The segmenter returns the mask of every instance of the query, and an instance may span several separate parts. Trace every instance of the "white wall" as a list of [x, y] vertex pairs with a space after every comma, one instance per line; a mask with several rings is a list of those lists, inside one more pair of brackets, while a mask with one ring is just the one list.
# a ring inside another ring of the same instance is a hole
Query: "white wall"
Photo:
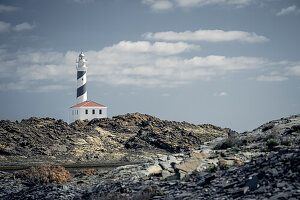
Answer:
[[[82, 120], [91, 120], [95, 118], [107, 118], [107, 107], [76, 107], [74, 108], [70, 108], [69, 111], [69, 123], [71, 123], [79, 119]], [[92, 113], [93, 108], [95, 110], [95, 114]], [[99, 115], [99, 111], [101, 108], [102, 113], [100, 114]], [[88, 114], [86, 114], [86, 110], [88, 110]], [[78, 110], [78, 115], [77, 113]]]

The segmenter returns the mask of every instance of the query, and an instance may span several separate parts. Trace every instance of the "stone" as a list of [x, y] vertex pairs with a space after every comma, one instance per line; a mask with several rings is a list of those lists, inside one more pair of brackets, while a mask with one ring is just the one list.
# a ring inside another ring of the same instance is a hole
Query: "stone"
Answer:
[[167, 157], [167, 159], [169, 162], [170, 163], [177, 163], [175, 164], [180, 163], [180, 160], [174, 156], [170, 155]]
[[286, 183], [284, 182], [280, 182], [276, 184], [276, 187], [280, 188], [284, 188], [282, 187], [286, 186]]
[[171, 176], [171, 173], [167, 170], [162, 170], [161, 175], [163, 179], [165, 179], [170, 176]]
[[182, 163], [178, 164], [175, 165], [175, 169], [177, 169], [185, 172], [188, 173], [192, 172], [197, 169], [197, 168], [201, 162], [200, 160], [196, 159], [190, 159]]
[[162, 170], [161, 166], [157, 165], [159, 164], [154, 164], [156, 165], [153, 165], [147, 168], [146, 171], [148, 175], [150, 175], [161, 174]]
[[[77, 163], [81, 160], [82, 162], [99, 163], [106, 161], [138, 162], [112, 169], [99, 171], [99, 175], [73, 177], [73, 180], [62, 185], [48, 184], [32, 186], [17, 177], [10, 176], [6, 173], [0, 172], [0, 199], [96, 199], [189, 199], [299, 199], [300, 195], [299, 187], [300, 151], [299, 146], [300, 142], [298, 130], [285, 134], [293, 126], [300, 124], [300, 115], [293, 116], [275, 121], [273, 128], [262, 132], [262, 127], [250, 132], [239, 134], [237, 142], [241, 147], [239, 152], [234, 152], [230, 149], [224, 150], [214, 150], [215, 145], [225, 139], [220, 136], [229, 130], [221, 129], [207, 125], [194, 125], [182, 122], [172, 122], [160, 120], [150, 116], [138, 114], [128, 114], [109, 119], [97, 119], [87, 122], [79, 122], [69, 125], [61, 121], [50, 119], [34, 118], [17, 123], [6, 121], [0, 121], [0, 140], [1, 148], [9, 147], [13, 155], [0, 154], [2, 164], [20, 163], [59, 162]], [[290, 146], [280, 146], [272, 152], [265, 152], [264, 145], [271, 135], [279, 140], [288, 139], [292, 142]], [[220, 161], [234, 166], [222, 171], [217, 167], [213, 170], [207, 170], [207, 166], [217, 165]], [[81, 145], [76, 144], [77, 139], [86, 141]], [[59, 149], [64, 144], [68, 151], [64, 152]], [[204, 138], [205, 145], [195, 145]], [[144, 188], [149, 188], [145, 193], [141, 193]], [[207, 153], [208, 157], [203, 157], [201, 153]], [[209, 132], [209, 136], [200, 135]], [[237, 164], [237, 158], [243, 165]], [[175, 168], [176, 173], [170, 173]]]
[[234, 161], [234, 166], [242, 166], [243, 164], [242, 160], [241, 162], [240, 159], [236, 158]]
[[248, 180], [245, 185], [246, 186], [248, 186], [250, 190], [253, 190], [258, 188], [259, 186], [259, 178], [258, 180], [257, 176], [250, 176]]
[[289, 197], [290, 195], [291, 197], [291, 194], [283, 192], [281, 192], [279, 193], [274, 195], [269, 198], [269, 200], [275, 200], [284, 199], [288, 199]]
[[160, 157], [159, 156], [158, 161], [164, 161], [164, 162], [168, 160], [168, 156], [166, 155], [164, 155]]
[[205, 153], [192, 153], [191, 152], [190, 157], [198, 158], [202, 159], [210, 157], [209, 156], [209, 154]]
[[249, 190], [249, 186], [245, 186], [244, 188], [243, 186], [243, 193], [246, 194]]

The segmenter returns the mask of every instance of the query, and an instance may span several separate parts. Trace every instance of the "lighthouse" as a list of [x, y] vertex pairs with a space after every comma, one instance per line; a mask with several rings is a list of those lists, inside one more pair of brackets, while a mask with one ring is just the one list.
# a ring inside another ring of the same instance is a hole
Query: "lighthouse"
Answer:
[[95, 118], [106, 118], [107, 116], [107, 107], [101, 104], [97, 103], [93, 101], [88, 101], [87, 98], [87, 71], [88, 67], [86, 66], [87, 62], [87, 61], [83, 52], [81, 51], [76, 62], [77, 78], [77, 85], [76, 98], [77, 104], [69, 108], [69, 122], [71, 123], [77, 120], [91, 120]]
[[87, 91], [86, 86], [87, 78], [86, 78], [87, 73], [87, 69], [88, 69], [86, 65], [87, 59], [86, 61], [85, 56], [83, 52], [82, 51], [79, 55], [78, 61], [76, 62], [77, 64], [76, 68], [77, 70], [77, 104], [81, 103], [85, 101], [87, 101]]

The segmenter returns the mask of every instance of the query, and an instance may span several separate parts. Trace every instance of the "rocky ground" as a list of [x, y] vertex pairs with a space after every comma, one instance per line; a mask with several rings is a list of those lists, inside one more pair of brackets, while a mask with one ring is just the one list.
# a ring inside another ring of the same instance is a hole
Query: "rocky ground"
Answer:
[[[23, 178], [19, 178], [15, 173], [0, 172], [0, 199], [7, 199], [136, 199], [300, 199], [300, 115], [293, 116], [269, 122], [250, 132], [237, 133], [228, 129], [223, 129], [209, 125], [195, 125], [184, 123], [163, 121], [146, 115], [132, 114], [104, 120], [94, 120], [90, 122], [78, 122], [68, 126], [71, 133], [73, 129], [79, 132], [93, 132], [100, 128], [99, 136], [105, 131], [114, 135], [111, 139], [116, 141], [116, 135], [128, 134], [128, 137], [121, 137], [119, 144], [123, 144], [122, 148], [132, 151], [149, 152], [155, 150], [156, 156], [149, 157], [147, 161], [139, 164], [122, 166], [108, 171], [102, 171], [96, 174], [73, 176], [72, 181], [62, 184], [34, 184]], [[5, 157], [18, 155], [9, 155], [1, 153]], [[9, 124], [6, 120], [1, 124]], [[2, 152], [10, 152], [3, 148]], [[206, 130], [207, 135], [203, 136]]]
[[226, 136], [231, 130], [218, 127], [211, 125], [195, 125], [184, 122], [175, 122], [163, 120], [147, 115], [135, 113], [104, 119], [96, 119], [89, 121], [77, 121], [69, 125], [63, 121], [49, 118], [32, 118], [16, 122], [5, 120], [0, 121], [0, 166], [22, 165], [26, 164], [29, 165], [43, 163], [61, 164], [88, 163], [119, 162], [135, 162], [148, 161], [160, 154], [166, 154], [180, 152], [197, 149], [200, 144], [218, 137]]

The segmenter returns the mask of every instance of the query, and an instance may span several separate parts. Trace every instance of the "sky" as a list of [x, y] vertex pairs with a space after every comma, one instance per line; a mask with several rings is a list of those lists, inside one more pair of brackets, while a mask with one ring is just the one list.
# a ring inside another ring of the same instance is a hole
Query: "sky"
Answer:
[[88, 63], [87, 83], [88, 99], [107, 106], [109, 117], [122, 114], [138, 112], [151, 115], [165, 120], [184, 121], [196, 124], [208, 123], [223, 127], [228, 127], [240, 132], [249, 131], [268, 121], [300, 113], [300, 0], [294, 0], [0, 0], [0, 120], [18, 120], [31, 117], [49, 117], [68, 121], [68, 108], [76, 104], [76, 71], [75, 62], [81, 50], [85, 53]]

